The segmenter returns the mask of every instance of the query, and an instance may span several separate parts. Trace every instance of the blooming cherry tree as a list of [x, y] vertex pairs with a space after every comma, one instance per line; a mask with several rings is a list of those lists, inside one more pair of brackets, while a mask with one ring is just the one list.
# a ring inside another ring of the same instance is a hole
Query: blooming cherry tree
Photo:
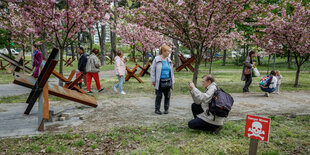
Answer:
[[224, 33], [235, 26], [234, 23], [237, 19], [240, 21], [247, 16], [247, 12], [244, 12], [244, 5], [248, 4], [250, 0], [227, 1], [221, 0], [211, 0], [209, 1], [199, 0], [139, 0], [141, 7], [132, 11], [127, 17], [128, 21], [142, 25], [169, 37], [180, 41], [185, 46], [190, 49], [192, 56], [196, 56], [195, 69], [192, 82], [197, 83], [197, 78], [199, 67], [203, 54], [207, 52], [212, 45], [212, 41], [217, 38], [219, 34]]
[[[22, 8], [23, 9], [22, 14], [30, 20], [34, 25], [33, 31], [39, 35], [43, 33], [49, 34], [47, 40], [55, 40], [57, 48], [60, 48], [60, 54], [59, 73], [62, 74], [63, 60], [63, 53], [65, 48], [73, 41], [77, 39], [77, 32], [85, 32], [89, 29], [92, 33], [96, 33], [93, 29], [93, 25], [100, 20], [104, 24], [105, 20], [101, 20], [109, 18], [108, 11], [109, 10], [108, 6], [104, 0], [67, 0], [64, 8], [56, 8], [56, 0], [24, 0], [24, 4]], [[61, 80], [58, 84], [62, 85]]]
[[[21, 9], [17, 4], [13, 3], [8, 3], [8, 13], [3, 10], [1, 10], [1, 18], [0, 27], [10, 32], [10, 36], [9, 36], [12, 41], [13, 42], [22, 46], [24, 51], [25, 50], [26, 50], [30, 43], [30, 34], [34, 32], [34, 24], [26, 18], [21, 14]], [[38, 35], [34, 35], [34, 39], [38, 38]]]
[[135, 24], [121, 22], [117, 22], [120, 23], [117, 27], [116, 33], [123, 39], [119, 40], [123, 43], [124, 43], [128, 44], [134, 47], [145, 56], [147, 55], [149, 51], [154, 50], [164, 44], [171, 45], [172, 45], [172, 40], [166, 37], [165, 37], [158, 32], [152, 30], [146, 27]]
[[[251, 6], [257, 10], [262, 10], [263, 12], [267, 12], [267, 16], [263, 17], [258, 17], [255, 25], [263, 25], [266, 27], [260, 30], [260, 33], [252, 36], [253, 41], [254, 40], [255, 44], [264, 49], [270, 54], [275, 53], [283, 53], [284, 45], [294, 57], [297, 67], [295, 82], [294, 87], [298, 87], [298, 81], [301, 67], [309, 57], [310, 55], [310, 8], [309, 10], [310, 5], [303, 6], [300, 2], [289, 1], [285, 1], [283, 6], [278, 6], [270, 5], [266, 7], [256, 6]], [[269, 11], [273, 9], [277, 9], [281, 11], [275, 15]], [[293, 12], [287, 10], [288, 6], [293, 7]]]

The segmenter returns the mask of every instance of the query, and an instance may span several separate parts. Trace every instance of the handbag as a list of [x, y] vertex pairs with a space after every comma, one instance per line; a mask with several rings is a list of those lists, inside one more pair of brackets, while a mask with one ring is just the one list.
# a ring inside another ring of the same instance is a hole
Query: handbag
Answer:
[[245, 68], [244, 71], [244, 75], [250, 75], [251, 73], [251, 69], [249, 68]]
[[172, 83], [171, 78], [168, 78], [164, 79], [160, 79], [160, 88], [163, 89], [170, 89], [172, 87]]

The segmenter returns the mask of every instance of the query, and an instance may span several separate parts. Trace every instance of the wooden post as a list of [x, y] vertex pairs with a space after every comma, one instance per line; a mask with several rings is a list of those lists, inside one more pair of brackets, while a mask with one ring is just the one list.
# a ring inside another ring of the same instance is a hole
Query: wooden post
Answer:
[[249, 138], [251, 139], [250, 142], [249, 155], [256, 155], [257, 153], [258, 143], [258, 139]]

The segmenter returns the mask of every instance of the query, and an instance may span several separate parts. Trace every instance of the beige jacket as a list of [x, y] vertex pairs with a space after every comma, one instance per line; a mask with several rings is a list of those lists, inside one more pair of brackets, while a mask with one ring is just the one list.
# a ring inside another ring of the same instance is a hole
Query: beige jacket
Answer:
[[97, 73], [100, 71], [101, 62], [99, 60], [97, 56], [93, 53], [89, 56], [89, 57], [87, 61], [86, 68], [86, 72]]
[[216, 83], [214, 82], [207, 87], [206, 92], [202, 92], [196, 88], [192, 89], [190, 92], [195, 104], [201, 104], [201, 106], [204, 111], [203, 113], [197, 115], [197, 117], [207, 122], [208, 123], [215, 125], [222, 126], [225, 119], [226, 118], [222, 117], [215, 116], [215, 121], [214, 119], [214, 115], [210, 113], [209, 113], [210, 115], [208, 117], [207, 113], [209, 102], [211, 102], [213, 95], [217, 88], [216, 87]]

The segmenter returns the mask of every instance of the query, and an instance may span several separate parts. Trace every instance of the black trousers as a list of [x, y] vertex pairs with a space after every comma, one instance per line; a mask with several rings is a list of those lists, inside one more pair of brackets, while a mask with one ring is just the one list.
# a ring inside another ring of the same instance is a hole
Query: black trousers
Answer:
[[155, 101], [155, 110], [160, 110], [161, 102], [163, 94], [164, 94], [164, 110], [167, 111], [168, 111], [170, 103], [170, 98], [171, 94], [170, 89], [171, 88], [165, 89], [158, 88], [160, 89], [158, 90], [155, 89], [156, 98]]
[[208, 123], [201, 119], [197, 117], [197, 115], [202, 113], [204, 112], [200, 104], [197, 104], [193, 103], [191, 107], [194, 118], [194, 119], [188, 122], [188, 124], [189, 128], [194, 129], [202, 130], [206, 131], [210, 131], [213, 132], [221, 126], [219, 126]]
[[243, 92], [249, 92], [249, 89], [248, 89], [250, 85], [252, 82], [252, 75], [246, 75], [245, 78], [245, 85], [243, 89]]

